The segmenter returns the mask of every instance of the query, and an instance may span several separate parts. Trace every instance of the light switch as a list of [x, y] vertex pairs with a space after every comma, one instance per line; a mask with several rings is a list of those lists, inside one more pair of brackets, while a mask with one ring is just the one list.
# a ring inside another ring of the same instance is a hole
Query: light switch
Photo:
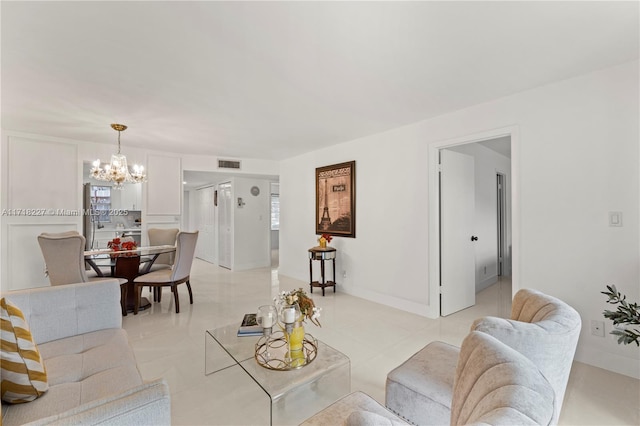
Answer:
[[622, 212], [609, 212], [609, 226], [612, 227], [622, 227]]

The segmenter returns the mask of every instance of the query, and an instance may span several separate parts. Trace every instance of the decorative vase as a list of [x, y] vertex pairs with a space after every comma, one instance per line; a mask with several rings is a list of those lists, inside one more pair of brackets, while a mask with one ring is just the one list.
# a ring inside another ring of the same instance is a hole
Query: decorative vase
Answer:
[[322, 248], [326, 248], [327, 244], [327, 240], [323, 237], [322, 236], [319, 240], [320, 247]]
[[305, 333], [304, 325], [300, 322], [296, 322], [294, 326], [293, 331], [289, 334], [287, 334], [287, 340], [289, 343], [291, 351], [297, 351], [302, 350]]
[[289, 351], [286, 356], [291, 367], [299, 367], [305, 365], [306, 362], [303, 348], [305, 333], [303, 322], [296, 322], [291, 333], [284, 333], [289, 347]]

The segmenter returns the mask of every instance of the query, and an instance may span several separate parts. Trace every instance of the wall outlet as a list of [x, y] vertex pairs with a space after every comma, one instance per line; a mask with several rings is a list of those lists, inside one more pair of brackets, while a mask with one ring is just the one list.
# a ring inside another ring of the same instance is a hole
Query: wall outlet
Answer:
[[603, 337], [605, 336], [604, 325], [604, 321], [592, 320], [591, 323], [591, 334], [595, 336]]
[[346, 279], [347, 277], [347, 271], [345, 270], [343, 270], [343, 274], [342, 275], [343, 279]]

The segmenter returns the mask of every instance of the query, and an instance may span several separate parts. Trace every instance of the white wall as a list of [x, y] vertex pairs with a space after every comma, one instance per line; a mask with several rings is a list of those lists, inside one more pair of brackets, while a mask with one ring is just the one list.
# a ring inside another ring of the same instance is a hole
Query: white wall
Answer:
[[[497, 259], [498, 248], [497, 239], [497, 189], [496, 176], [498, 172], [504, 174], [506, 187], [510, 188], [511, 163], [510, 159], [477, 143], [455, 146], [447, 149], [473, 156], [474, 160], [475, 206], [474, 229], [474, 235], [478, 236], [478, 240], [474, 243], [476, 266], [475, 274], [476, 280], [476, 293], [486, 288], [498, 280]], [[509, 239], [506, 246], [510, 245]], [[506, 210], [510, 210], [508, 205]], [[507, 264], [509, 259], [505, 259]]]
[[[633, 301], [640, 300], [639, 194], [638, 65], [637, 61], [542, 87], [425, 121], [286, 160], [281, 163], [281, 205], [280, 274], [307, 280], [307, 249], [314, 245], [314, 172], [317, 167], [356, 159], [357, 181], [357, 239], [337, 238], [331, 244], [338, 249], [337, 270], [347, 272], [347, 279], [338, 279], [338, 290], [425, 315], [432, 314], [437, 300], [429, 301], [428, 265], [428, 148], [430, 144], [512, 126], [518, 129], [518, 150], [514, 153], [513, 200], [519, 247], [514, 247], [520, 266], [514, 270], [515, 287], [531, 287], [563, 299], [576, 308], [582, 316], [583, 326], [576, 359], [604, 368], [640, 378], [640, 352], [634, 347], [618, 346], [611, 337], [601, 338], [589, 334], [590, 319], [603, 319], [602, 311], [607, 308], [601, 291], [609, 284], [615, 284]], [[621, 211], [624, 215], [624, 228], [608, 227], [608, 211]], [[606, 321], [606, 332], [612, 326]]]

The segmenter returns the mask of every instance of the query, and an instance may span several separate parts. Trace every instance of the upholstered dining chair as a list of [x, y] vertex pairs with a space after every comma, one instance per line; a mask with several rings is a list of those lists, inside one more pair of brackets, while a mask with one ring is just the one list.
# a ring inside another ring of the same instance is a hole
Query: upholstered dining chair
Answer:
[[[177, 235], [180, 229], [174, 228], [167, 229], [157, 228], [150, 228], [148, 231], [149, 246], [170, 245], [175, 246]], [[165, 253], [159, 255], [149, 269], [147, 271], [147, 266], [144, 262], [140, 266], [140, 273], [146, 273], [166, 269], [171, 269], [174, 261], [175, 252]], [[161, 287], [153, 287], [149, 289], [153, 291], [153, 301], [160, 302]]]
[[[69, 231], [60, 233], [42, 233], [37, 238], [42, 252], [46, 267], [47, 275], [52, 286], [94, 281], [109, 279], [105, 277], [89, 277], [86, 272], [84, 253], [86, 240], [84, 236], [75, 231]], [[121, 291], [122, 301], [121, 306], [123, 315], [126, 315], [126, 308], [124, 302], [126, 299], [126, 279], [118, 279], [121, 285]]]
[[190, 272], [194, 257], [198, 235], [198, 231], [193, 232], [178, 232], [176, 242], [176, 249], [174, 261], [172, 268], [159, 270], [142, 275], [138, 277], [134, 280], [134, 286], [138, 303], [136, 303], [134, 310], [134, 315], [137, 314], [138, 307], [141, 296], [142, 288], [146, 286], [159, 287], [158, 298], [158, 303], [161, 298], [161, 289], [166, 286], [171, 288], [174, 298], [176, 313], [179, 313], [179, 299], [177, 286], [182, 283], [185, 283], [189, 292], [190, 304], [193, 304], [193, 296], [190, 284]]
[[[148, 231], [149, 246], [170, 245], [175, 245], [179, 229], [175, 228], [168, 229], [154, 228], [150, 228]], [[171, 269], [174, 262], [174, 257], [175, 253], [166, 253], [160, 254], [153, 264], [148, 272], [152, 272], [163, 269]]]
[[37, 237], [45, 262], [47, 273], [51, 286], [91, 281], [86, 272], [84, 254], [86, 238], [74, 230], [60, 233], [42, 233]]

